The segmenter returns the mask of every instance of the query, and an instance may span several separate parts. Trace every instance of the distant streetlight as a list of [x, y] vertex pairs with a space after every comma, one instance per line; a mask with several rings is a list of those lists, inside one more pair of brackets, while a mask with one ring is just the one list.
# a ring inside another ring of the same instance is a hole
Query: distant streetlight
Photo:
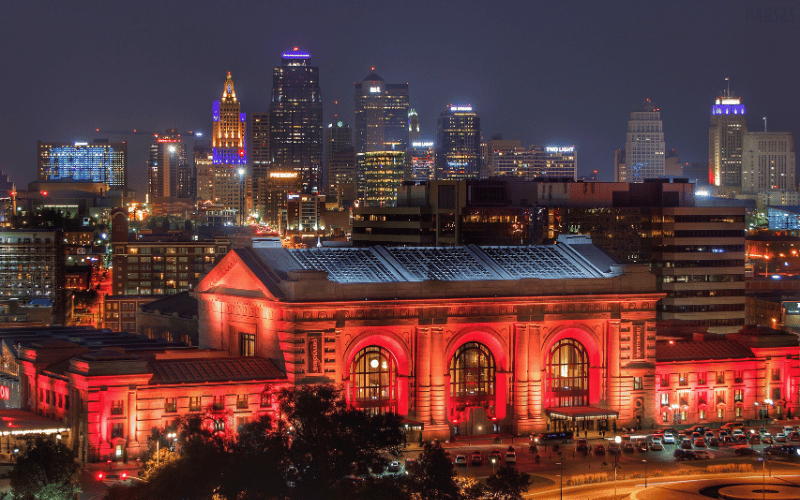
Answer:
[[[160, 464], [160, 438], [156, 438], [157, 448], [157, 465]], [[166, 434], [166, 436], [168, 439], [177, 441], [177, 435], [175, 432], [171, 432]]]
[[614, 497], [617, 498], [617, 473], [619, 453], [621, 451], [620, 445], [622, 440], [620, 436], [618, 435], [614, 437], [614, 441], [618, 446], [619, 451], [615, 453], [614, 470]]
[[645, 488], [649, 487], [648, 486], [647, 479], [647, 461], [648, 460], [644, 459], [641, 461], [643, 462], [645, 467], [644, 471], [645, 471], [644, 475], [645, 483]]
[[496, 456], [492, 456], [490, 459], [490, 460], [492, 464], [492, 473], [494, 476], [495, 472], [495, 467], [497, 462], [497, 458]]
[[560, 499], [563, 500], [563, 466], [564, 468], [563, 462], [560, 462], [556, 464], [559, 465], [561, 469], [560, 478]]

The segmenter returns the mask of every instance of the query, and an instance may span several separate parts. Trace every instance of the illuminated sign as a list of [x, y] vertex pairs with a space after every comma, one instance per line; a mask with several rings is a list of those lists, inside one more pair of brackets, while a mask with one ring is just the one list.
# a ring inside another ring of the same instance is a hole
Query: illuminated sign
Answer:
[[308, 335], [308, 373], [322, 373], [322, 338], [321, 334], [317, 333]]
[[272, 178], [296, 178], [298, 177], [298, 173], [296, 172], [272, 172], [268, 175]]
[[240, 120], [241, 122], [245, 122], [246, 120], [246, 113], [240, 113]]
[[451, 106], [450, 109], [451, 112], [472, 112], [473, 110], [472, 106]]
[[783, 307], [786, 315], [800, 315], [800, 303], [796, 302], [783, 302]]
[[434, 145], [434, 142], [430, 141], [432, 142], [412, 142], [412, 147], [416, 148], [420, 148], [431, 147]]
[[380, 87], [376, 87], [378, 86], [374, 87], [370, 87], [369, 91], [372, 93], [376, 93], [380, 92]]
[[725, 98], [719, 99], [720, 98], [716, 99], [716, 104], [731, 105], [737, 105], [741, 104], [741, 99], [739, 98]]
[[76, 142], [74, 143], [75, 147], [88, 146], [88, 143], [86, 142]]
[[545, 147], [545, 151], [549, 153], [572, 153], [576, 150], [574, 146], [564, 147], [555, 147], [547, 146], [549, 147]]
[[291, 49], [284, 51], [282, 54], [282, 58], [289, 59], [305, 59], [310, 58], [310, 53], [300, 49], [300, 48], [296, 46]]
[[8, 400], [12, 397], [11, 396], [10, 388], [6, 386], [0, 385], [0, 399], [4, 400]]
[[181, 140], [175, 139], [170, 139], [160, 138], [156, 141], [159, 143], [179, 143], [180, 141]]

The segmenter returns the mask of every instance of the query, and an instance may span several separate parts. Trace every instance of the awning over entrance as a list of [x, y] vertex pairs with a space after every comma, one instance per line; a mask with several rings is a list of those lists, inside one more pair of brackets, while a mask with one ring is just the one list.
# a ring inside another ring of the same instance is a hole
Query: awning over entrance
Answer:
[[619, 417], [619, 412], [612, 410], [603, 408], [588, 406], [574, 406], [572, 407], [558, 407], [546, 408], [546, 412], [548, 416], [553, 419], [586, 419]]
[[69, 430], [62, 422], [50, 419], [25, 410], [12, 409], [0, 411], [0, 435], [9, 435], [46, 434], [52, 434], [63, 433]]

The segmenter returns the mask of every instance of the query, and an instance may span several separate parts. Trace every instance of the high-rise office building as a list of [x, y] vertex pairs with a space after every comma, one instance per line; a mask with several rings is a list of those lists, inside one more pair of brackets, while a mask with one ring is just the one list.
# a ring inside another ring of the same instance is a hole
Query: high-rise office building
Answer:
[[642, 107], [632, 111], [628, 126], [625, 151], [626, 159], [626, 173], [624, 178], [619, 174], [619, 182], [641, 182], [645, 179], [661, 177], [664, 175], [665, 157], [665, 148], [663, 127], [659, 109], [653, 106], [649, 99], [646, 99]]
[[352, 129], [349, 124], [340, 121], [329, 124], [325, 130], [326, 150], [326, 172], [327, 178], [326, 201], [336, 201], [340, 204], [350, 202], [356, 199], [355, 195], [357, 182], [356, 177], [356, 159], [352, 139]]
[[[577, 154], [574, 146], [532, 146], [528, 149], [513, 145], [519, 141], [493, 141], [488, 143], [485, 149], [492, 148], [489, 174], [486, 176], [503, 177], [517, 177], [529, 181], [544, 179], [577, 180]], [[506, 146], [497, 146], [498, 142], [506, 143]]]
[[191, 194], [191, 169], [187, 160], [186, 146], [176, 129], [168, 129], [165, 134], [156, 134], [150, 146], [148, 169], [148, 195], [150, 203], [160, 203], [166, 198], [189, 198]]
[[44, 143], [38, 140], [38, 180], [42, 181], [55, 180], [69, 180], [102, 183], [107, 183], [111, 189], [125, 189], [127, 178], [127, 142], [111, 143], [103, 139], [97, 139], [90, 143], [83, 142], [67, 143]]
[[193, 149], [194, 165], [196, 184], [196, 191], [195, 195], [198, 201], [210, 201], [214, 199], [213, 183], [214, 173], [213, 155], [210, 140], [196, 141]]
[[717, 98], [712, 108], [709, 132], [709, 163], [710, 175], [713, 179], [713, 184], [717, 186], [740, 187], [742, 183], [742, 159], [744, 134], [746, 130], [746, 108], [739, 97], [733, 97], [729, 89]]
[[356, 153], [360, 153], [380, 151], [407, 151], [409, 139], [409, 95], [408, 84], [387, 84], [380, 76], [373, 72], [365, 77], [363, 81], [355, 84], [355, 147]]
[[409, 180], [414, 181], [427, 181], [435, 179], [435, 153], [434, 142], [431, 140], [419, 140], [417, 141], [412, 141], [409, 150], [410, 169]]
[[413, 109], [410, 109], [408, 118], [409, 130], [409, 142], [420, 142], [420, 132], [419, 119], [417, 111]]
[[481, 142], [481, 177], [486, 178], [505, 174], [496, 170], [494, 163], [495, 158], [509, 155], [516, 151], [522, 150], [521, 142], [518, 140], [504, 140], [499, 133], [487, 141]]
[[264, 210], [266, 184], [271, 166], [271, 159], [269, 143], [269, 113], [252, 113], [250, 121], [250, 132], [249, 136], [250, 144], [251, 176], [252, 180], [253, 202], [253, 207], [264, 221], [265, 208]]
[[274, 68], [269, 122], [270, 138], [270, 152], [274, 168], [281, 170], [290, 169], [300, 172], [304, 192], [313, 193], [321, 191], [323, 179], [321, 170], [322, 164], [323, 127], [321, 94], [319, 84], [319, 68], [311, 66], [311, 55], [297, 46], [282, 52], [282, 65]]
[[244, 224], [244, 216], [247, 212], [247, 202], [250, 183], [250, 178], [247, 171], [246, 128], [246, 114], [241, 112], [241, 105], [236, 95], [234, 81], [229, 71], [225, 80], [221, 100], [213, 102], [212, 113], [213, 124], [212, 141], [212, 158], [215, 168], [213, 169], [214, 201], [221, 204], [224, 208], [236, 210], [239, 215], [239, 222]]
[[357, 154], [359, 164], [363, 165], [364, 189], [364, 207], [395, 207], [397, 199], [397, 189], [403, 183], [406, 167], [406, 153], [402, 151], [377, 151]]
[[480, 119], [471, 106], [463, 106], [450, 105], [438, 118], [436, 149], [436, 178], [440, 180], [453, 180], [475, 178], [480, 177], [481, 156], [480, 143], [481, 145]]
[[793, 136], [791, 132], [744, 132], [743, 142], [742, 192], [752, 194], [776, 190], [783, 191], [789, 190], [796, 191], [795, 174], [795, 168], [796, 162]]

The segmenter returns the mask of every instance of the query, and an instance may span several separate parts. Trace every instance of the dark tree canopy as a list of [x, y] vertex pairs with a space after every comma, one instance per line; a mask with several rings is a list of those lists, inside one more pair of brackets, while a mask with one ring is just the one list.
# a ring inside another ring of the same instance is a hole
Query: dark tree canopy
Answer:
[[76, 461], [72, 450], [60, 441], [54, 441], [44, 438], [37, 438], [31, 447], [20, 454], [14, 467], [10, 473], [10, 481], [13, 493], [12, 498], [16, 500], [72, 500], [78, 489], [78, 479], [79, 465]]
[[522, 500], [522, 493], [527, 492], [531, 483], [531, 479], [530, 475], [519, 471], [513, 466], [506, 464], [499, 468], [496, 472], [487, 479], [487, 485], [493, 498], [501, 500]]
[[412, 488], [423, 500], [454, 500], [460, 498], [460, 490], [455, 480], [456, 473], [453, 464], [445, 454], [445, 451], [438, 442], [426, 443], [416, 465], [411, 472]]

